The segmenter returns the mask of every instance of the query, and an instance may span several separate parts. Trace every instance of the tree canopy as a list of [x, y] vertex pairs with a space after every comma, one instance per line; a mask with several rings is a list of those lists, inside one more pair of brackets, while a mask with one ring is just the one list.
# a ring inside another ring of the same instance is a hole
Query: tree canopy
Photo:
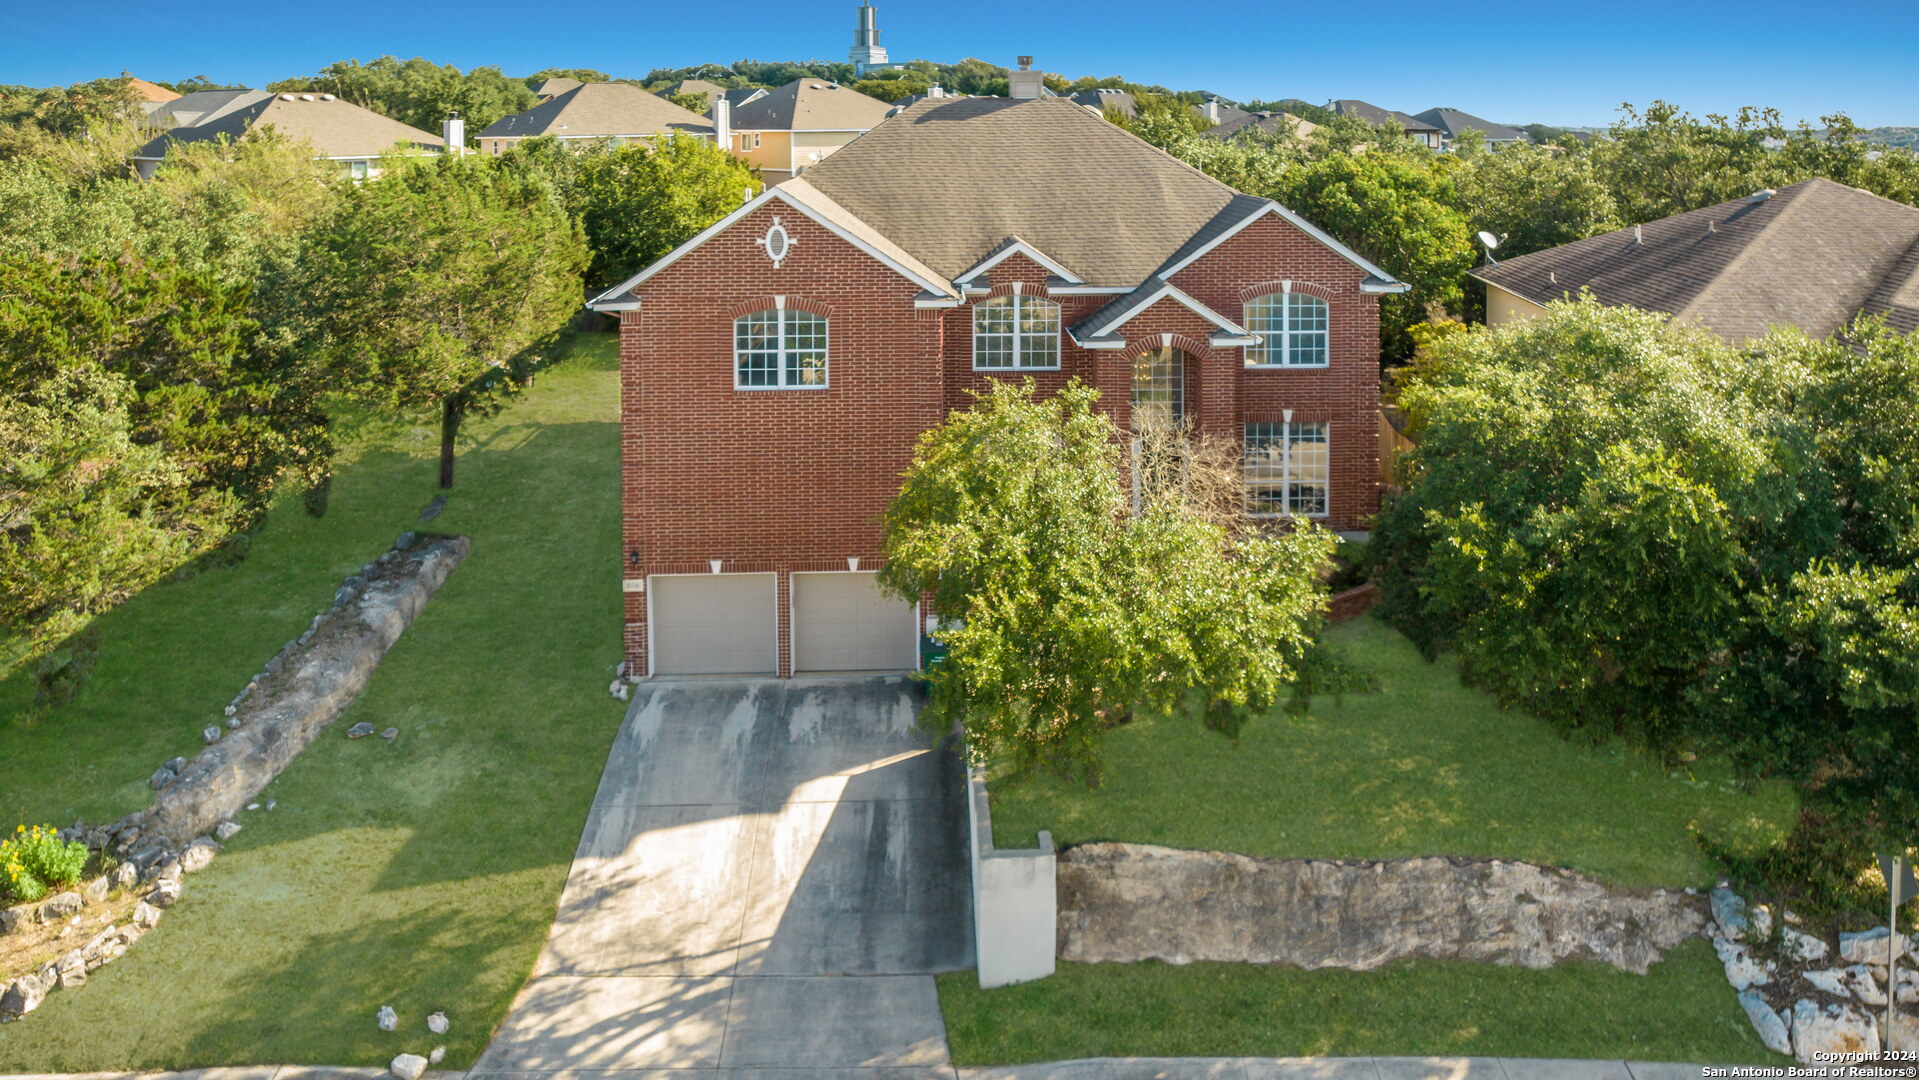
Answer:
[[538, 100], [525, 80], [506, 77], [497, 66], [479, 66], [464, 72], [454, 65], [437, 65], [420, 57], [404, 60], [388, 55], [365, 64], [357, 60], [336, 61], [313, 75], [271, 82], [265, 89], [275, 92], [326, 92], [429, 133], [439, 133], [443, 121], [456, 110], [464, 119], [469, 143], [485, 128], [502, 117], [531, 109]]

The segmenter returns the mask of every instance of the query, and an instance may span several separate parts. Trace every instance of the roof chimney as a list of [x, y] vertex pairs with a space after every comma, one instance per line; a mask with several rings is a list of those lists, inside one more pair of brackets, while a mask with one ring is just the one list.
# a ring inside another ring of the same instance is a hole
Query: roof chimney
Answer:
[[443, 137], [446, 152], [462, 156], [464, 152], [464, 122], [457, 110], [450, 113], [443, 123]]
[[1221, 101], [1217, 98], [1209, 98], [1200, 108], [1201, 113], [1205, 120], [1216, 125], [1221, 122]]
[[1044, 73], [1031, 70], [1033, 56], [1018, 56], [1019, 70], [1009, 72], [1009, 97], [1016, 99], [1034, 99], [1046, 96], [1044, 84]]
[[731, 106], [724, 94], [715, 96], [711, 106], [710, 114], [714, 129], [714, 140], [716, 145], [723, 150], [732, 150], [733, 146], [730, 111]]

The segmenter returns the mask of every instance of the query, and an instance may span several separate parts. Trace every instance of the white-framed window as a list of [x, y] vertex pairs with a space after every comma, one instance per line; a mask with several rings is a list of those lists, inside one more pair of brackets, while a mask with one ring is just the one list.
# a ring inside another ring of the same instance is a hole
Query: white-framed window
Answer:
[[1314, 367], [1328, 365], [1329, 314], [1327, 302], [1315, 296], [1294, 292], [1263, 295], [1248, 301], [1245, 307], [1245, 327], [1261, 339], [1258, 344], [1245, 347], [1245, 365], [1252, 366]]
[[1132, 427], [1135, 432], [1153, 428], [1165, 429], [1178, 426], [1184, 420], [1184, 370], [1185, 354], [1176, 348], [1162, 347], [1142, 353], [1133, 360], [1131, 398]]
[[984, 299], [973, 306], [973, 365], [975, 370], [1033, 370], [1056, 369], [1060, 366], [1060, 305], [1043, 298], [1017, 294]]
[[1247, 423], [1244, 427], [1244, 470], [1248, 513], [1263, 516], [1323, 516], [1328, 513], [1330, 468], [1328, 426], [1325, 422]]
[[827, 319], [814, 313], [779, 307], [751, 313], [734, 320], [736, 389], [824, 389], [827, 385]]
[[366, 160], [353, 160], [348, 162], [349, 176], [355, 180], [363, 180], [369, 177], [370, 169], [370, 163]]

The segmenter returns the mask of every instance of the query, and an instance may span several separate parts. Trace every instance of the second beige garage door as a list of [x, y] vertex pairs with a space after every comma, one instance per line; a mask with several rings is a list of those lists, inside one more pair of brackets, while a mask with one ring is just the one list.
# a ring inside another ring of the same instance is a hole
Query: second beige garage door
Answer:
[[881, 594], [873, 572], [802, 572], [792, 574], [794, 659], [795, 673], [905, 670], [917, 667], [918, 649], [917, 608]]
[[776, 575], [764, 574], [733, 574], [656, 575], [650, 578], [649, 627], [653, 675], [776, 674], [778, 655]]

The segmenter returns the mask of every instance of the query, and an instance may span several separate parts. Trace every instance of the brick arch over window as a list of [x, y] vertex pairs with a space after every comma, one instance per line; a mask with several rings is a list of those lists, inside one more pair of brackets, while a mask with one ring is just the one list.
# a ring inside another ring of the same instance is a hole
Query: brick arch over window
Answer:
[[834, 313], [832, 306], [822, 302], [795, 295], [768, 296], [735, 304], [729, 307], [726, 313], [728, 318], [734, 319], [761, 311], [777, 309], [783, 305], [787, 310], [804, 311], [830, 319]]
[[1160, 333], [1134, 339], [1120, 354], [1120, 360], [1130, 362], [1145, 353], [1156, 349], [1168, 347], [1179, 349], [1192, 358], [1204, 357], [1210, 350], [1210, 345], [1203, 341], [1177, 334]]
[[1314, 296], [1330, 303], [1339, 299], [1338, 295], [1333, 289], [1310, 282], [1295, 280], [1273, 280], [1250, 285], [1240, 290], [1239, 297], [1242, 303], [1261, 296], [1286, 292], [1299, 293]]
[[991, 287], [983, 298], [989, 299], [1011, 295], [1022, 294], [1044, 298], [1049, 291], [1042, 287], [1035, 287], [1024, 281], [1010, 281]]

